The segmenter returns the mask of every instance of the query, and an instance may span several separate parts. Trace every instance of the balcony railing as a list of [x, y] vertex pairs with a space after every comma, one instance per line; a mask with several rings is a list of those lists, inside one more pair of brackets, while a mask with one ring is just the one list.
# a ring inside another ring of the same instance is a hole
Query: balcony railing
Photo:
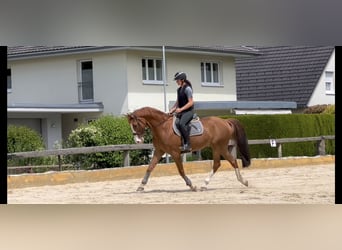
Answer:
[[93, 83], [92, 81], [89, 81], [85, 82], [78, 82], [78, 90], [79, 102], [93, 102], [94, 100]]

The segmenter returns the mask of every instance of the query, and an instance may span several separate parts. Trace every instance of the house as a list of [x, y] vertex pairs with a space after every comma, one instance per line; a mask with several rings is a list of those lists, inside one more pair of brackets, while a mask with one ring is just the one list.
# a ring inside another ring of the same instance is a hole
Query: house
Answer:
[[[246, 58], [237, 58], [236, 63], [237, 101], [288, 101], [297, 103], [297, 108], [296, 112], [300, 112], [307, 107], [322, 104], [335, 104], [335, 49], [331, 46], [274, 46], [270, 47], [253, 47], [262, 53], [259, 56]], [[248, 110], [240, 110], [240, 112], [248, 112]]]
[[[88, 122], [104, 114], [122, 115], [144, 106], [150, 106], [163, 110], [168, 110], [167, 104], [175, 100], [177, 86], [173, 78], [176, 71], [185, 71], [194, 88], [194, 97], [198, 106], [198, 111], [201, 111], [201, 103], [206, 103], [206, 107], [213, 104], [225, 109], [225, 102], [237, 102], [235, 60], [244, 57], [252, 57], [260, 54], [258, 50], [243, 46], [230, 47], [208, 46], [194, 46], [186, 47], [166, 46], [163, 51], [162, 46], [56, 46], [52, 47], [40, 46], [17, 46], [8, 48], [7, 93], [8, 124], [26, 125], [41, 133], [48, 149], [53, 148], [67, 138], [72, 129], [76, 128], [81, 123]], [[163, 82], [163, 65], [165, 61], [165, 78]]]

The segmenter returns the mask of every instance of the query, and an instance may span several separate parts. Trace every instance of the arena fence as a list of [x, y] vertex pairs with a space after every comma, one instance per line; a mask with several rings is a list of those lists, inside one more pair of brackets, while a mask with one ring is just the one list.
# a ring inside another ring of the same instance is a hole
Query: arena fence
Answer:
[[[130, 159], [129, 152], [133, 150], [143, 150], [145, 149], [150, 150], [154, 150], [153, 144], [122, 144], [118, 145], [95, 146], [91, 147], [70, 148], [35, 151], [24, 152], [8, 153], [7, 155], [7, 159], [24, 158], [29, 158], [51, 156], [57, 156], [58, 160], [58, 171], [64, 170], [62, 168], [62, 156], [66, 155], [81, 154], [86, 154], [103, 152], [107, 152], [122, 151], [124, 154], [124, 159], [123, 166], [130, 166]], [[317, 155], [326, 155], [325, 142], [327, 140], [335, 140], [335, 135], [325, 135], [323, 136], [313, 137], [291, 138], [267, 139], [262, 139], [248, 140], [249, 145], [268, 144], [271, 146], [277, 147], [278, 151], [278, 157], [281, 158], [282, 156], [282, 144], [287, 143], [317, 141]], [[8, 169], [23, 168], [21, 167], [8, 167]]]

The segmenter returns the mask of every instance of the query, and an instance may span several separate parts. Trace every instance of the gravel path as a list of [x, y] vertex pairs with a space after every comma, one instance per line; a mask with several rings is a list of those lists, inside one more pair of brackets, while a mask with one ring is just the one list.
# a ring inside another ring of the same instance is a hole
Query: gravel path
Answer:
[[[8, 190], [8, 204], [134, 204], [335, 204], [335, 164], [329, 164], [325, 165], [317, 165], [281, 168], [257, 169], [241, 169], [242, 176], [249, 181], [249, 187], [245, 187], [237, 181], [234, 171], [218, 171], [211, 180], [207, 190], [194, 192], [189, 189], [179, 175], [160, 177], [154, 177], [152, 172], [150, 179], [143, 192], [135, 192], [140, 183], [141, 179], [133, 179], [116, 181], [92, 182], [50, 186], [34, 187]], [[188, 176], [199, 189], [208, 174], [194, 174]]]

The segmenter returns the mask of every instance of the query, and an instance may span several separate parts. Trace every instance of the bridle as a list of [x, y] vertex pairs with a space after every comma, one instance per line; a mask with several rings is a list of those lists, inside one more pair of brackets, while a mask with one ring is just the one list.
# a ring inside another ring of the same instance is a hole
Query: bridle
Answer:
[[[131, 116], [137, 124], [137, 126], [138, 130], [142, 130], [142, 131], [144, 130], [146, 126], [148, 126], [147, 122], [145, 123], [141, 118], [136, 116], [137, 115], [132, 114]], [[134, 136], [139, 136], [139, 137], [143, 135], [143, 132], [140, 132], [142, 133], [136, 131], [133, 127], [132, 125], [132, 132]], [[140, 124], [142, 123], [143, 125]]]
[[[151, 125], [145, 120], [143, 120], [139, 117], [134, 114], [131, 114], [131, 117], [136, 121], [138, 126], [140, 127], [144, 127], [145, 128], [146, 126], [150, 128], [151, 128]], [[159, 123], [156, 125], [155, 126], [155, 127], [159, 127], [160, 126], [170, 119], [170, 118], [174, 116], [168, 116], [167, 118], [163, 120]], [[133, 135], [137, 135], [140, 136], [137, 132], [133, 132]], [[140, 123], [143, 123], [143, 126], [140, 125]]]

